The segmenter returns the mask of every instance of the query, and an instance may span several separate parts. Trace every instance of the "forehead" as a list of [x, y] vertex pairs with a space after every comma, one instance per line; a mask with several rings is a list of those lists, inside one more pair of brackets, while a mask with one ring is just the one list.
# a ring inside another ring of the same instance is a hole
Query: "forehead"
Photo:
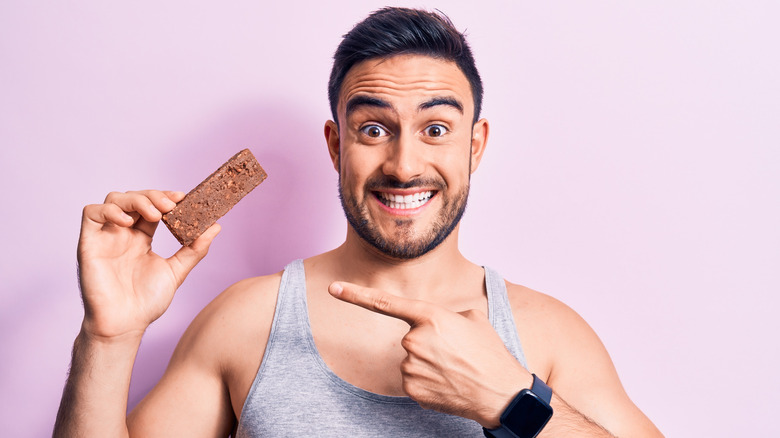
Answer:
[[340, 117], [345, 115], [345, 103], [357, 95], [380, 97], [397, 105], [401, 105], [408, 101], [410, 106], [433, 97], [450, 97], [460, 101], [469, 117], [473, 114], [473, 99], [469, 82], [466, 77], [454, 62], [423, 55], [397, 55], [389, 58], [380, 58], [363, 61], [352, 67], [344, 78], [339, 96], [338, 109]]

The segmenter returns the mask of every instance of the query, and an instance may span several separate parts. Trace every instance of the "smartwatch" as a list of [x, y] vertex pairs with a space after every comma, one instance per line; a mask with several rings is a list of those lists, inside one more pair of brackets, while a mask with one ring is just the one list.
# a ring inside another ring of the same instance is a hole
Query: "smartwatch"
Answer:
[[533, 383], [531, 389], [523, 389], [510, 403], [500, 418], [501, 427], [489, 430], [483, 427], [484, 435], [489, 438], [534, 438], [540, 433], [552, 416], [553, 410], [550, 404], [553, 390], [533, 373]]

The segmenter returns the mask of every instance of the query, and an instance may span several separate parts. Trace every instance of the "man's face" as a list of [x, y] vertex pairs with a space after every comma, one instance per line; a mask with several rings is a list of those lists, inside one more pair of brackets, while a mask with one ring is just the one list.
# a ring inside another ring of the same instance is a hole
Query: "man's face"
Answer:
[[473, 101], [469, 83], [455, 63], [418, 55], [399, 55], [391, 58], [364, 61], [353, 67], [345, 77], [339, 97], [338, 111], [340, 123], [338, 134], [334, 124], [326, 125], [326, 134], [334, 163], [339, 173], [339, 189], [343, 207], [350, 225], [360, 237], [388, 256], [399, 259], [417, 258], [434, 248], [447, 238], [456, 227], [465, 208], [468, 195], [470, 173], [480, 160], [488, 127], [484, 119], [473, 126]]

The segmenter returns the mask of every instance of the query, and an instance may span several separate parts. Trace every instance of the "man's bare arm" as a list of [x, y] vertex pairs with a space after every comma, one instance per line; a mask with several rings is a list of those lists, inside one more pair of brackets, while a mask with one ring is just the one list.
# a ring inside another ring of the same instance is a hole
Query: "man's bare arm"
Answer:
[[75, 340], [71, 368], [57, 416], [53, 437], [89, 436], [112, 436], [117, 437], [128, 436], [125, 420], [131, 372], [140, 341], [140, 336], [129, 336], [107, 342], [94, 338], [82, 331]]
[[147, 438], [160, 436], [213, 437], [226, 437], [235, 426], [247, 395], [258, 369], [271, 328], [281, 273], [243, 280], [228, 288], [201, 311], [184, 333], [162, 378], [128, 416], [128, 425], [132, 435]]
[[556, 299], [524, 287], [507, 283], [508, 293], [529, 367], [538, 373], [542, 374], [554, 391], [552, 403], [555, 421], [551, 421], [539, 437], [576, 436], [579, 431], [583, 436], [628, 437], [658, 437], [663, 436], [649, 419], [638, 409], [625, 392], [613, 363], [606, 349], [592, 328], [573, 310]]
[[175, 292], [191, 269], [206, 255], [209, 245], [220, 229], [215, 225], [190, 246], [184, 247], [166, 260], [151, 251], [151, 241], [162, 214], [171, 210], [185, 194], [176, 192], [145, 191], [109, 194], [104, 203], [84, 207], [78, 249], [79, 277], [85, 312], [81, 330], [74, 344], [71, 371], [65, 387], [53, 434], [57, 437], [84, 436], [128, 436], [125, 417], [131, 371], [145, 329], [168, 308]]

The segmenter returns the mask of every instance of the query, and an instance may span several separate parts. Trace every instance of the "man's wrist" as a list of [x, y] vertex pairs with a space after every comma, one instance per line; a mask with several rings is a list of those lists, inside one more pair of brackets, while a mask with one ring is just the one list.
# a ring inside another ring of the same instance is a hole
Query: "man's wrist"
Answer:
[[479, 422], [485, 429], [494, 429], [500, 427], [500, 418], [502, 414], [509, 406], [518, 393], [524, 389], [530, 389], [533, 384], [533, 375], [518, 363], [518, 367], [507, 374], [502, 385], [500, 393], [496, 393], [488, 406], [492, 406], [484, 421]]
[[105, 336], [94, 333], [83, 324], [81, 329], [76, 339], [77, 343], [84, 346], [89, 346], [92, 348], [96, 348], [110, 350], [138, 349], [145, 331], [134, 331], [112, 336]]
[[95, 343], [107, 345], [117, 345], [139, 343], [145, 332], [146, 327], [131, 329], [124, 329], [112, 328], [108, 329], [101, 327], [101, 324], [97, 323], [86, 315], [82, 321], [80, 332], [78, 336], [83, 340], [91, 343]]

